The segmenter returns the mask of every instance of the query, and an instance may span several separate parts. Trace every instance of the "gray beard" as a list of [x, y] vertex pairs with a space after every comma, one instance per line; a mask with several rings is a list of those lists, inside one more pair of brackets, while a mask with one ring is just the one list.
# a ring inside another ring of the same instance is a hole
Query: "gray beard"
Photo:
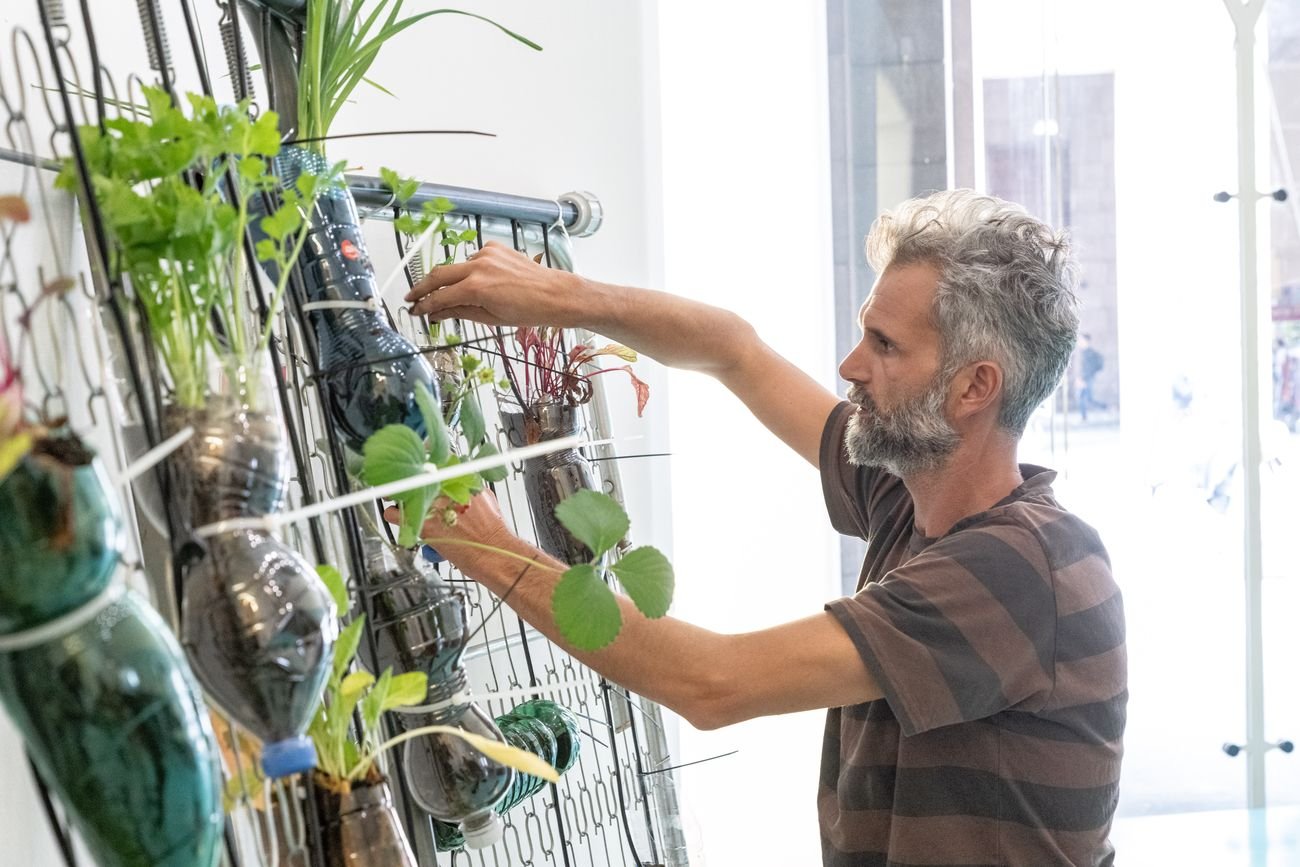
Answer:
[[845, 447], [850, 463], [859, 466], [877, 466], [901, 478], [941, 468], [960, 443], [960, 436], [948, 422], [943, 412], [946, 384], [938, 376], [923, 394], [902, 403], [886, 414], [860, 385], [851, 385], [847, 398], [861, 409], [850, 417], [845, 436]]

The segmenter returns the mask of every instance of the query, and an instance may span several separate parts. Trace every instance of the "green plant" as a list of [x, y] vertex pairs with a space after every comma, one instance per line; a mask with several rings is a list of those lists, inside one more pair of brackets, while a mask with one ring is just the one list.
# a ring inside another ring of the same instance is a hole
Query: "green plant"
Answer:
[[622, 627], [622, 616], [608, 577], [612, 573], [640, 613], [651, 619], [665, 616], [671, 604], [675, 581], [672, 565], [663, 553], [652, 546], [641, 546], [626, 552], [607, 565], [604, 560], [628, 531], [631, 521], [616, 500], [602, 493], [581, 489], [562, 501], [555, 509], [555, 516], [567, 530], [592, 551], [592, 560], [561, 570], [495, 547], [462, 539], [426, 537], [423, 541], [436, 547], [462, 545], [495, 552], [561, 576], [552, 594], [552, 613], [558, 628], [567, 641], [579, 650], [598, 650], [614, 641]]
[[[447, 221], [447, 215], [454, 211], [454, 203], [442, 196], [423, 201], [417, 211], [408, 205], [419, 188], [420, 182], [411, 178], [402, 178], [393, 170], [385, 167], [380, 169], [381, 180], [391, 190], [395, 204], [403, 210], [394, 221], [394, 229], [418, 240], [425, 238], [427, 231], [430, 250], [435, 242], [444, 248], [444, 253], [438, 264], [449, 264], [455, 261], [464, 246], [477, 240], [477, 231], [472, 229], [457, 230]], [[431, 262], [437, 257], [426, 255], [424, 261]]]
[[[381, 743], [380, 717], [386, 710], [419, 704], [427, 697], [427, 677], [421, 671], [395, 675], [387, 668], [378, 679], [364, 670], [350, 671], [360, 641], [364, 622], [363, 614], [343, 628], [333, 650], [332, 670], [323, 699], [308, 729], [317, 752], [317, 769], [331, 788], [347, 791], [353, 783], [370, 778], [375, 761], [384, 752], [410, 738], [435, 733], [451, 734], [462, 738], [490, 758], [519, 770], [555, 782], [559, 777], [554, 768], [536, 756], [503, 743], [486, 739], [452, 726], [429, 726], [414, 729]], [[348, 597], [344, 580], [336, 567], [318, 565], [317, 572], [330, 591], [340, 612], [348, 610]]]
[[373, 4], [360, 0], [347, 4], [331, 0], [307, 0], [306, 17], [299, 68], [297, 137], [318, 153], [324, 153], [324, 141], [335, 118], [358, 84], [364, 81], [386, 93], [384, 89], [365, 76], [385, 43], [417, 22], [435, 15], [448, 14], [463, 15], [484, 21], [531, 48], [541, 50], [535, 43], [483, 16], [454, 9], [436, 9], [401, 18], [402, 0], [380, 0]]
[[[521, 395], [528, 407], [545, 402], [576, 406], [588, 402], [593, 394], [591, 379], [595, 376], [619, 370], [628, 374], [636, 394], [638, 416], [642, 415], [649, 396], [649, 386], [635, 375], [630, 364], [584, 372], [581, 367], [602, 356], [613, 356], [628, 362], [635, 362], [638, 356], [634, 350], [612, 343], [600, 348], [579, 343], [566, 353], [563, 346], [563, 329], [551, 327], [521, 327], [514, 330], [513, 340], [518, 348], [518, 355], [512, 355], [506, 347], [504, 334], [498, 331], [497, 342], [508, 382], [515, 393]], [[514, 362], [521, 362], [522, 374], [516, 370]]]
[[[269, 162], [281, 149], [274, 111], [250, 119], [247, 102], [221, 107], [210, 97], [188, 94], [189, 115], [173, 104], [165, 90], [143, 87], [146, 106], [140, 117], [107, 119], [102, 128], [91, 124], [78, 129], [90, 176], [88, 185], [96, 197], [112, 244], [108, 257], [112, 278], [127, 277], [170, 378], [177, 404], [196, 409], [206, 402], [209, 352], [217, 354], [229, 372], [252, 365], [268, 343], [293, 262], [309, 231], [304, 212], [342, 169], [341, 163], [324, 176], [304, 173], [293, 187], [282, 190]], [[247, 265], [240, 246], [253, 218], [253, 196], [278, 194], [281, 205], [261, 220], [268, 237], [257, 245], [257, 258], [279, 266], [280, 274], [260, 334], [255, 333], [244, 289]], [[75, 161], [65, 160], [56, 185], [77, 192], [79, 181]]]
[[[388, 425], [371, 435], [363, 445], [361, 479], [367, 485], [382, 485], [434, 469], [451, 467], [462, 463], [461, 458], [452, 452], [450, 433], [440, 405], [421, 383], [417, 386], [416, 399], [425, 423], [426, 433], [425, 440], [406, 425]], [[394, 496], [400, 512], [398, 544], [408, 548], [418, 543], [420, 529], [434, 502], [441, 495], [460, 505], [468, 504], [472, 496], [483, 488], [486, 481], [498, 481], [506, 476], [503, 468], [482, 474], [472, 473], [417, 488]], [[495, 446], [486, 441], [481, 414], [477, 416], [477, 428], [462, 417], [462, 423], [480, 442], [471, 456], [482, 457], [497, 453]], [[464, 407], [477, 406], [476, 401], [464, 401]]]

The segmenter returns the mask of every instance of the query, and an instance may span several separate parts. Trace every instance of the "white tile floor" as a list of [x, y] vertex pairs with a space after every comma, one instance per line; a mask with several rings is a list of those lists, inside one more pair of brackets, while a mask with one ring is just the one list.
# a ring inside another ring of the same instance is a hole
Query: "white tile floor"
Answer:
[[1265, 810], [1226, 810], [1137, 817], [1116, 820], [1111, 837], [1117, 849], [1116, 867], [1300, 867], [1300, 807], [1278, 807]]

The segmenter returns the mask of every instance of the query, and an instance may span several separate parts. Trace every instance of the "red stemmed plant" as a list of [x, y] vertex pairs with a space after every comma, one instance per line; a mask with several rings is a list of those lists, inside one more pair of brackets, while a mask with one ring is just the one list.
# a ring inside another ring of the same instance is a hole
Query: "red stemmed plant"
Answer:
[[[562, 343], [562, 329], [550, 327], [520, 327], [513, 332], [519, 353], [513, 356], [506, 351], [504, 339], [497, 337], [507, 376], [518, 397], [527, 403], [525, 408], [547, 402], [575, 406], [587, 403], [592, 397], [592, 377], [606, 373], [622, 370], [629, 375], [637, 397], [637, 414], [641, 416], [649, 396], [649, 386], [635, 375], [630, 364], [583, 372], [582, 367], [600, 356], [613, 356], [628, 362], [637, 361], [637, 353], [627, 347], [611, 343], [599, 348], [583, 344], [574, 345], [566, 355]], [[520, 362], [521, 375], [513, 362]]]

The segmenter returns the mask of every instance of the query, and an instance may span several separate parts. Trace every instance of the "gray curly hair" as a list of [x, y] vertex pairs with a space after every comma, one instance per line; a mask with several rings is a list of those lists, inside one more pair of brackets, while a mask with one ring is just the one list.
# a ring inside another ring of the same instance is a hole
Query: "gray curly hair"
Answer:
[[932, 313], [941, 341], [942, 374], [946, 382], [962, 367], [977, 360], [992, 360], [1003, 371], [1003, 397], [998, 424], [1019, 437], [1034, 410], [1054, 391], [1065, 370], [1076, 342], [1079, 324], [1076, 292], [1078, 270], [1066, 235], [1033, 217], [1018, 205], [963, 189], [937, 192], [908, 201], [876, 218], [866, 239], [866, 256], [878, 275], [889, 265], [928, 263], [941, 271]]

